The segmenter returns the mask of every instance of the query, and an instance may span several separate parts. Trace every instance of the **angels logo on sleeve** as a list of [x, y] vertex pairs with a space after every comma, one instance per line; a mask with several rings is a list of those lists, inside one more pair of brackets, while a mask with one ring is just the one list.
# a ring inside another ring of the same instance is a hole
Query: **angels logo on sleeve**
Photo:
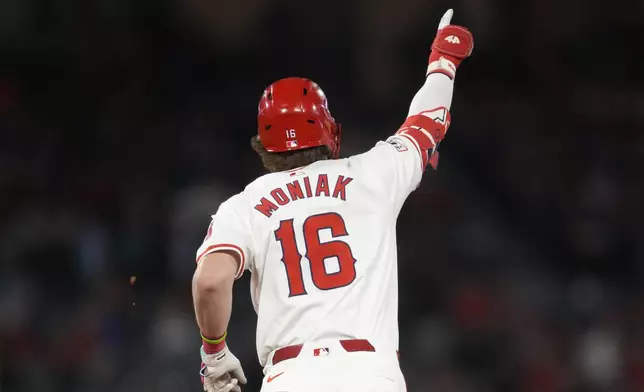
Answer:
[[212, 236], [214, 221], [213, 219], [208, 227], [207, 233], [204, 239], [204, 241], [206, 241]]

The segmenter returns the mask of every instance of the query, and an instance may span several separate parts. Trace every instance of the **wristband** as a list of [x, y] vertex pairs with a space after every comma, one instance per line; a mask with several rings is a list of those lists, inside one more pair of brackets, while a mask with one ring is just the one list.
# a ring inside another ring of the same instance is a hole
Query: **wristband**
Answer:
[[227, 331], [225, 331], [223, 335], [219, 338], [215, 339], [209, 339], [204, 336], [203, 333], [200, 333], [200, 335], [203, 341], [209, 344], [214, 345], [218, 345], [225, 341], [225, 340], [227, 336]]

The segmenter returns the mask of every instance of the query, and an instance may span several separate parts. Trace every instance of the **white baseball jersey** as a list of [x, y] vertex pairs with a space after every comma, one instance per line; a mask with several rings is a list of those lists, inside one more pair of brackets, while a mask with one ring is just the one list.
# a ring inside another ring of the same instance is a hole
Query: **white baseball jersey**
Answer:
[[[421, 128], [408, 127], [362, 154], [343, 159], [319, 161], [302, 168], [264, 175], [247, 186], [243, 191], [221, 204], [210, 225], [207, 236], [197, 253], [197, 263], [207, 254], [219, 250], [233, 250], [240, 256], [238, 278], [247, 270], [251, 273], [251, 298], [258, 317], [256, 341], [260, 363], [264, 366], [271, 351], [284, 346], [325, 339], [367, 338], [379, 352], [395, 352], [398, 348], [398, 294], [396, 220], [406, 197], [419, 185], [430, 152], [422, 147], [428, 145], [427, 133]], [[448, 110], [444, 107], [431, 112], [431, 118], [443, 123], [447, 121]], [[443, 75], [436, 75], [441, 83], [448, 83], [451, 101], [451, 80]], [[415, 112], [422, 114], [426, 106]], [[450, 105], [443, 99], [442, 106]]]

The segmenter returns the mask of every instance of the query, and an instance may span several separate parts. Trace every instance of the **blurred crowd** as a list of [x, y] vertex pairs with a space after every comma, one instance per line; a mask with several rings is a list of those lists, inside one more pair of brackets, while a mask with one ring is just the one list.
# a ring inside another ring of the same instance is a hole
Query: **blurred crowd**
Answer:
[[[399, 220], [400, 322], [401, 365], [411, 392], [557, 392], [644, 391], [644, 230], [640, 223], [644, 217], [644, 95], [641, 74], [644, 64], [633, 41], [642, 34], [643, 3], [614, 0], [610, 5], [575, 1], [439, 0], [370, 0], [309, 2], [278, 0], [205, 1], [201, 0], [96, 0], [86, 1], [4, 0], [0, 5], [0, 131], [0, 392], [199, 391], [199, 336], [192, 310], [190, 287], [195, 252], [218, 205], [263, 172], [250, 147], [259, 96], [266, 85], [285, 76], [304, 76], [316, 80], [329, 96], [330, 109], [344, 127], [343, 156], [361, 152], [397, 129], [416, 90], [422, 85], [429, 47], [439, 18], [447, 7], [455, 8], [454, 23], [470, 27], [476, 40], [473, 58], [464, 63], [457, 78], [449, 135], [442, 147], [439, 171], [429, 171], [419, 189], [410, 196]], [[262, 375], [255, 353], [255, 316], [248, 293], [248, 275], [237, 283], [229, 343], [249, 374], [248, 392], [260, 391]]]

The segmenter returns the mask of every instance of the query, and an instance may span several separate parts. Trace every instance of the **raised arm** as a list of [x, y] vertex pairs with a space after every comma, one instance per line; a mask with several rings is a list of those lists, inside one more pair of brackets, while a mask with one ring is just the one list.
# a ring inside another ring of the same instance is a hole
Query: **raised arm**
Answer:
[[473, 37], [470, 31], [463, 27], [450, 24], [454, 11], [450, 9], [444, 14], [439, 24], [437, 34], [433, 42], [428, 64], [425, 83], [415, 95], [410, 105], [407, 119], [396, 134], [404, 137], [411, 141], [421, 155], [423, 171], [429, 162], [433, 168], [437, 168], [438, 158], [437, 147], [445, 135], [450, 124], [450, 109], [453, 91], [453, 85], [456, 71], [462, 60], [470, 56], [473, 49]]
[[385, 142], [379, 142], [368, 152], [353, 157], [354, 167], [359, 167], [363, 174], [377, 191], [390, 201], [394, 211], [397, 215], [407, 198], [419, 185], [428, 165], [436, 168], [438, 161], [438, 145], [444, 137], [450, 124], [450, 109], [453, 91], [453, 84], [457, 69], [461, 62], [471, 54], [473, 47], [473, 36], [467, 29], [450, 24], [453, 12], [450, 8], [443, 16], [438, 27], [438, 31], [431, 47], [425, 81], [412, 100], [406, 120], [394, 135], [390, 136]]

